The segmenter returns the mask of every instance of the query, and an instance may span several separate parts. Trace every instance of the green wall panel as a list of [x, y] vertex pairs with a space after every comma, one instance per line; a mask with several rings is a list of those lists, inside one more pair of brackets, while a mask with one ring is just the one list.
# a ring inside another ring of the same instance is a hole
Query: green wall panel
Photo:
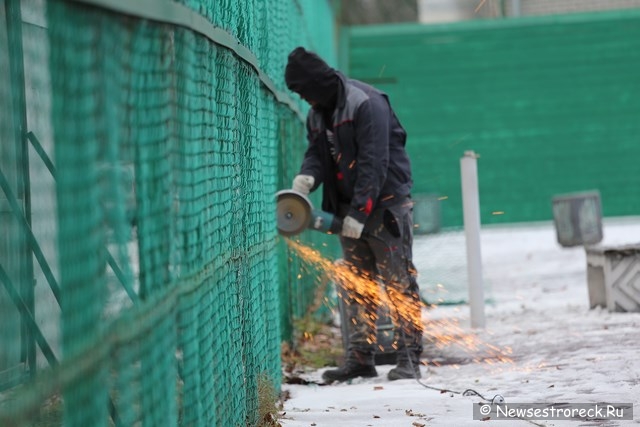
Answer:
[[465, 150], [475, 150], [480, 156], [478, 161], [482, 223], [494, 223], [548, 220], [552, 218], [551, 200], [553, 195], [595, 189], [601, 191], [604, 216], [640, 215], [640, 14], [637, 10], [620, 12], [473, 22], [429, 26], [414, 24], [361, 27], [351, 28], [348, 36], [349, 57], [348, 72], [351, 77], [367, 81], [387, 92], [409, 134], [408, 148], [413, 160], [416, 193], [436, 193], [442, 197], [442, 221], [444, 228], [462, 225], [459, 160]]

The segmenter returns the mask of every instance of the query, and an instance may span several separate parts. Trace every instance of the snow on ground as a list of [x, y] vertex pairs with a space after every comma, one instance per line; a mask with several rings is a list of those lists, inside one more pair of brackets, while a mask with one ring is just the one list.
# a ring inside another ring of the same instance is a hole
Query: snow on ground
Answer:
[[[446, 335], [455, 339], [450, 345], [427, 345], [423, 355], [422, 384], [459, 393], [471, 388], [490, 400], [498, 393], [511, 403], [634, 403], [634, 421], [504, 420], [486, 420], [501, 427], [534, 425], [543, 426], [615, 426], [640, 425], [640, 313], [611, 313], [604, 309], [589, 309], [586, 279], [586, 257], [583, 247], [563, 248], [558, 244], [552, 222], [532, 225], [484, 228], [482, 234], [483, 277], [491, 286], [491, 304], [486, 306], [486, 329], [474, 330], [469, 328], [469, 310], [467, 305], [441, 306], [425, 311], [426, 339]], [[281, 422], [284, 427], [313, 426], [455, 426], [478, 425], [483, 421], [473, 420], [472, 407], [483, 401], [479, 396], [468, 396], [426, 388], [414, 380], [387, 381], [386, 374], [393, 366], [378, 366], [379, 377], [330, 386], [310, 385], [282, 385], [291, 396], [284, 404], [285, 415]], [[640, 243], [640, 218], [605, 219], [603, 244]], [[421, 257], [429, 256], [420, 250], [429, 237], [418, 237], [415, 243], [415, 253]], [[323, 369], [307, 374], [307, 379], [319, 382]], [[500, 362], [495, 359], [496, 354], [509, 356], [510, 362]], [[471, 348], [463, 346], [466, 341], [476, 345]]]

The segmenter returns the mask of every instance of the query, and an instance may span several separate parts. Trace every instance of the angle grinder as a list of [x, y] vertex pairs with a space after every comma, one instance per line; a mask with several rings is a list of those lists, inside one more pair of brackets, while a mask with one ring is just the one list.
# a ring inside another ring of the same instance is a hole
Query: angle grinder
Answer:
[[287, 189], [279, 191], [276, 195], [277, 201], [277, 228], [279, 233], [284, 236], [291, 236], [299, 234], [306, 229], [310, 229], [329, 234], [339, 234], [342, 229], [342, 220], [330, 213], [321, 210], [315, 209], [307, 196], [294, 190]]

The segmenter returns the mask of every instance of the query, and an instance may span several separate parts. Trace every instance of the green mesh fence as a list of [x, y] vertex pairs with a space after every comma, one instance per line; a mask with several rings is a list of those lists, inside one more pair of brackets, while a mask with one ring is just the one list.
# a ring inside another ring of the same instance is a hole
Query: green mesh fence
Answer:
[[[292, 319], [303, 315], [312, 298], [318, 273], [305, 271], [276, 233], [274, 193], [290, 185], [305, 146], [302, 102], [288, 95], [281, 76], [288, 52], [297, 45], [307, 45], [335, 63], [333, 2], [312, 0], [191, 1], [173, 2], [3, 0], [0, 4], [0, 287], [0, 426], [227, 426], [258, 425], [258, 383], [265, 380], [280, 389], [280, 340], [290, 338]], [[336, 243], [316, 232], [300, 238], [331, 255]]]
[[[289, 251], [285, 241], [281, 239], [279, 244], [284, 256], [280, 257], [280, 265], [281, 283], [290, 283], [290, 286], [281, 287], [281, 307], [286, 308], [281, 311], [281, 323], [283, 330], [283, 337], [290, 337], [293, 332], [292, 326], [294, 320], [301, 318], [307, 314], [309, 306], [316, 303], [316, 290], [326, 284], [327, 276], [320, 272], [310, 268], [309, 264], [297, 257], [293, 251]], [[310, 230], [289, 238], [321, 252], [327, 257], [334, 260], [341, 257], [341, 251], [337, 236], [329, 236]], [[282, 150], [278, 158], [280, 170], [286, 171], [283, 181], [279, 184], [279, 188], [290, 188], [293, 178], [299, 170], [303, 158], [305, 142], [291, 152], [291, 147], [282, 145]], [[289, 122], [280, 125], [280, 138], [284, 140], [305, 141], [305, 129]], [[315, 207], [319, 208], [321, 204], [321, 191], [316, 191], [308, 196]], [[325, 310], [335, 308], [334, 301], [330, 301], [331, 304], [322, 304], [319, 315]]]

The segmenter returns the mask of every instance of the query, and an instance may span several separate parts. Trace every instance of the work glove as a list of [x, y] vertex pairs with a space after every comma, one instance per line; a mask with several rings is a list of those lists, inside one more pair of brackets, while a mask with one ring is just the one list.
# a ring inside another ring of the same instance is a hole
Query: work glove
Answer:
[[348, 238], [358, 239], [361, 237], [364, 226], [364, 224], [358, 221], [350, 216], [346, 216], [343, 221], [343, 225], [341, 235]]
[[310, 191], [314, 184], [315, 180], [313, 176], [307, 175], [297, 175], [294, 179], [292, 185], [293, 190], [303, 194], [308, 195]]

